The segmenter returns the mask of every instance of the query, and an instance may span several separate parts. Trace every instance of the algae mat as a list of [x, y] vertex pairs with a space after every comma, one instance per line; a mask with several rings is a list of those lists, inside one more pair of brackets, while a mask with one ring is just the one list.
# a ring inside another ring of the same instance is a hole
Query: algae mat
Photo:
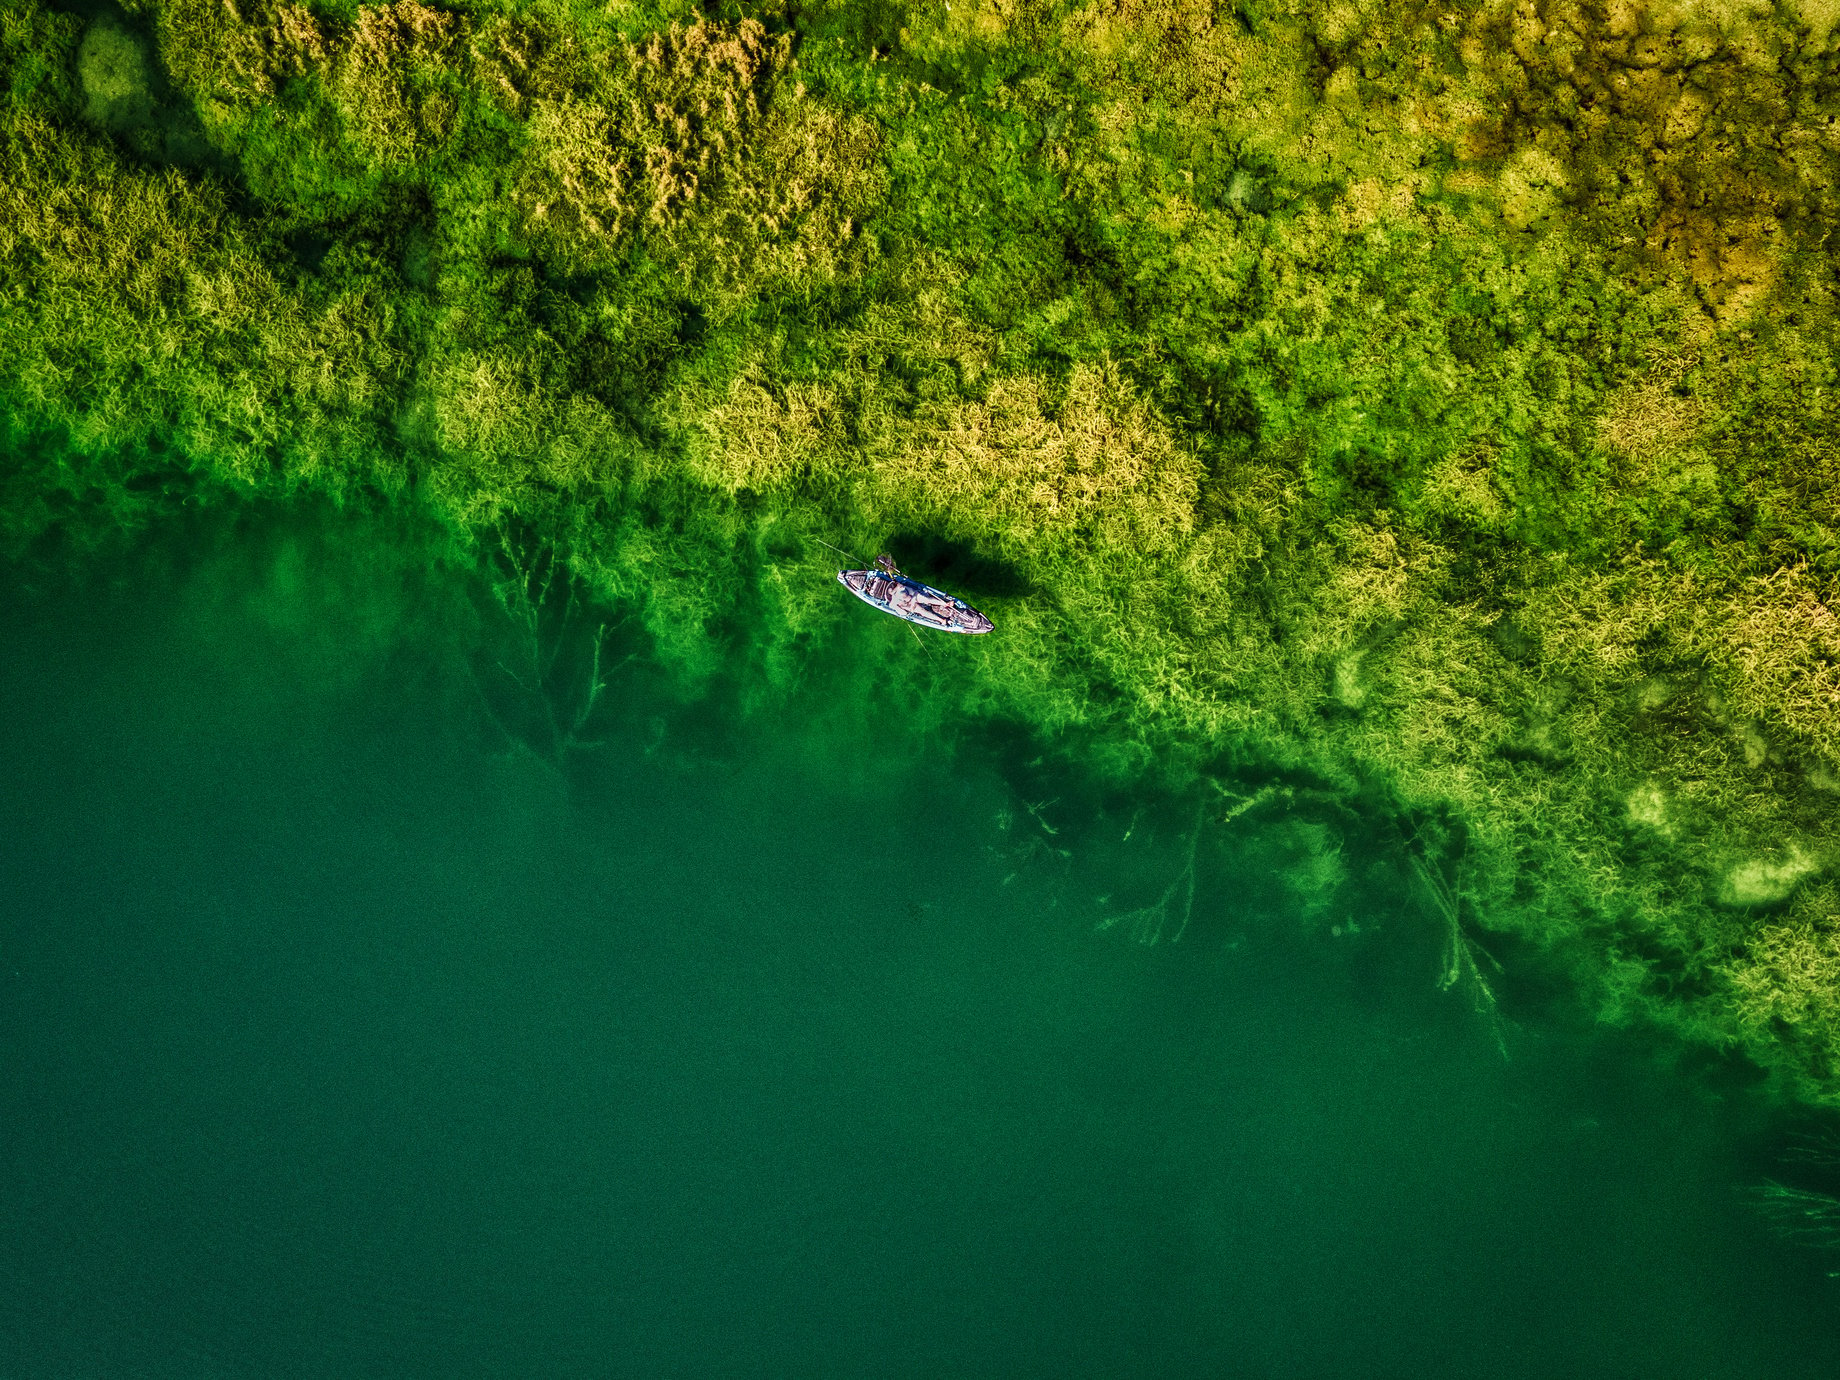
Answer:
[[[1828, 1257], [1778, 1243], [1744, 1197], [1773, 1161], [1770, 1127], [1742, 1092], [1655, 1068], [1638, 1045], [1585, 1038], [1524, 1002], [1503, 1025], [1437, 984], [1437, 933], [1349, 861], [1333, 917], [1268, 871], [1297, 847], [1280, 814], [1199, 848], [1167, 802], [1111, 798], [1076, 821], [1038, 769], [1023, 791], [1000, 751], [942, 756], [896, 738], [876, 746], [794, 713], [766, 722], [671, 697], [642, 659], [614, 665], [595, 740], [559, 766], [528, 746], [481, 688], [478, 626], [460, 576], [400, 573], [378, 551], [401, 536], [371, 521], [302, 514], [218, 516], [70, 576], [7, 574], [0, 723], [0, 1372], [8, 1376], [1323, 1375], [1832, 1376], [1840, 1367]], [[1107, 917], [1151, 908], [1192, 862], [1193, 903], [1180, 941], [1149, 944]]]

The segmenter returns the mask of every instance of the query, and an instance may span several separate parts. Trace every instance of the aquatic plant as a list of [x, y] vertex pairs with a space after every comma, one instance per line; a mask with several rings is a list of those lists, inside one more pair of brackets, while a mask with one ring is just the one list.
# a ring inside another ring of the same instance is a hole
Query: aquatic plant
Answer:
[[[88, 511], [139, 521], [190, 494], [312, 491], [423, 506], [484, 552], [515, 526], [524, 562], [595, 608], [617, 608], [687, 694], [739, 673], [746, 705], [814, 692], [804, 670], [839, 645], [842, 612], [798, 573], [803, 534], [905, 540], [961, 573], [1001, 634], [935, 660], [867, 651], [861, 673], [903, 688], [921, 726], [994, 718], [1026, 725], [1100, 775], [1191, 789], [1288, 772], [1373, 810], [1462, 821], [1462, 878], [1423, 859], [1425, 905], [1451, 922], [1453, 986], [1488, 991], [1471, 945], [1500, 929], [1567, 957], [1605, 1012], [1746, 1050], [1804, 1096], [1839, 1097], [1831, 838], [1840, 810], [1840, 500], [1832, 224], [1840, 178], [1836, 26], [1814, 9], [1479, 4], [1451, 10], [1296, 0], [1230, 13], [1202, 0], [706, 7], [685, 4], [136, 0], [92, 22], [23, 0], [0, 11], [0, 397], [19, 445], [3, 481], [9, 546]], [[554, 743], [589, 737], [580, 702], [536, 674]], [[1163, 898], [1171, 933], [1193, 876]]]

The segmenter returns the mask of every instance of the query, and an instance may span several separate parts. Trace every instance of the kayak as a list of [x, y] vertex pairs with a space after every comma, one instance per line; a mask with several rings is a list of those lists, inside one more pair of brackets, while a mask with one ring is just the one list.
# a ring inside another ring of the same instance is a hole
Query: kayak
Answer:
[[941, 631], [973, 635], [991, 632], [993, 625], [988, 618], [962, 601], [939, 590], [900, 574], [885, 557], [872, 569], [839, 571], [837, 578], [851, 593], [873, 607], [909, 622]]

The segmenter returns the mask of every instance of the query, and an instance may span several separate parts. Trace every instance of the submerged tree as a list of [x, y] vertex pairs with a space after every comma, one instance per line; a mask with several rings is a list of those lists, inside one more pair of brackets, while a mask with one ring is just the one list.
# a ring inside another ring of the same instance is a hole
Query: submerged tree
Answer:
[[[1165, 940], [1173, 944], [1180, 940], [1192, 921], [1197, 881], [1196, 864], [1205, 811], [1198, 808], [1194, 825], [1189, 834], [1183, 867], [1169, 883], [1157, 901], [1149, 905], [1105, 917], [1096, 926], [1101, 931], [1120, 930], [1142, 945], [1154, 945]], [[1181, 899], [1179, 907], [1175, 904], [1179, 895]]]
[[610, 665], [607, 652], [614, 627], [589, 601], [582, 582], [556, 544], [539, 538], [523, 526], [502, 520], [485, 555], [492, 609], [496, 611], [499, 635], [487, 639], [475, 665], [475, 682], [492, 720], [512, 743], [559, 767], [574, 753], [601, 745], [591, 732], [612, 672], [633, 659], [633, 653]]
[[1840, 1139], [1831, 1134], [1802, 1137], [1783, 1155], [1784, 1168], [1794, 1171], [1797, 1183], [1767, 1180], [1751, 1191], [1751, 1201], [1778, 1236], [1786, 1240], [1824, 1251], [1840, 1251]]
[[1478, 954], [1497, 970], [1501, 965], [1463, 928], [1462, 907], [1466, 898], [1463, 877], [1467, 844], [1460, 845], [1453, 863], [1433, 854], [1422, 839], [1422, 828], [1403, 841], [1407, 862], [1418, 893], [1444, 929], [1443, 959], [1437, 985], [1441, 991], [1462, 990], [1486, 1024], [1504, 1060], [1508, 1055], [1504, 1025], [1493, 989], [1478, 961]]

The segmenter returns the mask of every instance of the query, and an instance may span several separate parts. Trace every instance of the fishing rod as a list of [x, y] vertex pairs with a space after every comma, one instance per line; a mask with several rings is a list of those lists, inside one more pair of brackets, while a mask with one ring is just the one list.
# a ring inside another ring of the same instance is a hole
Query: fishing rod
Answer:
[[[810, 538], [848, 560], [856, 562], [859, 566], [867, 568], [872, 564], [863, 560], [860, 556], [844, 550], [820, 538], [814, 536]], [[934, 661], [933, 654], [909, 623], [907, 630], [929, 662]]]
[[856, 562], [859, 567], [866, 568], [871, 567], [873, 563], [864, 560], [860, 556], [844, 550], [820, 538], [814, 536], [810, 539], [842, 556], [847, 560]]
[[[811, 540], [864, 568], [839, 572], [837, 578], [853, 595], [874, 607], [908, 622], [948, 632], [979, 634], [993, 629], [990, 620], [960, 599], [900, 573], [889, 556], [879, 556], [872, 566], [859, 556], [814, 535]], [[931, 653], [915, 632], [916, 640], [930, 659]]]

